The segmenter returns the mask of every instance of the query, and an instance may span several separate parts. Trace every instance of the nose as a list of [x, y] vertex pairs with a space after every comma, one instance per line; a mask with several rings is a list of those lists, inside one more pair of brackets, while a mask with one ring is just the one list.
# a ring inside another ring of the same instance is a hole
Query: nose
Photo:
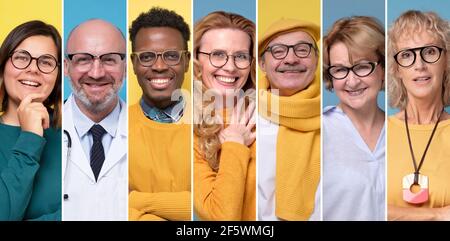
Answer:
[[351, 88], [354, 88], [358, 86], [361, 81], [360, 77], [359, 77], [350, 70], [348, 75], [346, 79], [346, 85]]
[[31, 59], [31, 61], [28, 67], [26, 68], [30, 71], [33, 72], [37, 73], [35, 72], [39, 72], [37, 59]]
[[155, 62], [156, 63], [153, 63], [152, 67], [151, 65], [152, 70], [159, 72], [161, 72], [167, 70], [168, 66], [163, 60], [163, 56], [161, 55], [157, 55]]
[[228, 56], [228, 60], [225, 64], [223, 67], [222, 65], [222, 69], [229, 72], [232, 72], [236, 70], [236, 67], [234, 61], [233, 56]]
[[426, 68], [426, 64], [427, 64], [422, 58], [419, 53], [418, 55], [416, 52], [416, 58], [414, 63], [413, 64], [414, 69], [417, 70], [422, 70]]
[[92, 65], [92, 66], [88, 73], [88, 76], [94, 79], [99, 79], [105, 76], [105, 70], [99, 59], [94, 59]]
[[[299, 57], [296, 56], [294, 52], [294, 49], [292, 48], [288, 48], [286, 57], [284, 58], [284, 62], [287, 64], [295, 64], [299, 62]], [[290, 50], [292, 49], [292, 51]]]

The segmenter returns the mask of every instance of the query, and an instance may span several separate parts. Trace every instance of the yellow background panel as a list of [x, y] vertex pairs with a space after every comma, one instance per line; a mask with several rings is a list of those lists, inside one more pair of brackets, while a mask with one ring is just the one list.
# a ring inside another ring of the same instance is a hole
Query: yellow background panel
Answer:
[[[281, 18], [291, 18], [295, 19], [304, 20], [315, 23], [319, 26], [321, 26], [320, 5], [320, 0], [284, 0], [280, 1], [266, 0], [258, 0], [258, 39], [262, 36], [268, 27], [273, 23]], [[263, 73], [259, 69], [258, 73], [260, 77]], [[317, 44], [320, 50], [320, 39]], [[320, 68], [317, 68], [317, 71], [320, 71]], [[319, 58], [319, 66], [321, 62]]]
[[17, 26], [25, 22], [32, 20], [40, 20], [52, 25], [56, 27], [61, 35], [62, 19], [62, 1], [60, 0], [0, 0], [0, 39], [1, 43], [5, 39], [9, 32]]
[[292, 18], [296, 19], [305, 20], [316, 23], [320, 26], [320, 0], [284, 0], [280, 1], [266, 0], [258, 0], [258, 30], [260, 34], [267, 29], [270, 24], [281, 18]]
[[[192, 49], [192, 29], [191, 18], [192, 20], [191, 11], [191, 2], [184, 0], [169, 0], [171, 1], [163, 0], [128, 0], [128, 22], [129, 24], [128, 29], [131, 25], [132, 21], [136, 19], [140, 13], [147, 12], [150, 8], [155, 7], [159, 7], [168, 9], [174, 11], [183, 17], [188, 24], [191, 30], [191, 38], [188, 44], [190, 52]], [[128, 101], [129, 105], [132, 105], [139, 101], [142, 94], [142, 92], [135, 75], [133, 71], [132, 64], [130, 59], [128, 56], [128, 64], [129, 68], [128, 75], [129, 90], [128, 95]], [[182, 88], [188, 90], [190, 93], [191, 87], [191, 76], [192, 62], [191, 60], [189, 71], [185, 75], [185, 77]], [[132, 53], [131, 47], [131, 43], [128, 39], [128, 53]]]

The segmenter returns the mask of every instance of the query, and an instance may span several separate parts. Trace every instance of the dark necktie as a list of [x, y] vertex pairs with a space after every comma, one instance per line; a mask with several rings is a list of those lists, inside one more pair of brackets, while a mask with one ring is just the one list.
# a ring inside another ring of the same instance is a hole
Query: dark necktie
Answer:
[[94, 174], [96, 181], [97, 181], [98, 176], [102, 167], [105, 157], [105, 154], [103, 146], [101, 141], [103, 136], [106, 132], [106, 130], [100, 125], [96, 124], [94, 125], [93, 125], [89, 131], [92, 135], [93, 137], [93, 144], [90, 151], [90, 165]]

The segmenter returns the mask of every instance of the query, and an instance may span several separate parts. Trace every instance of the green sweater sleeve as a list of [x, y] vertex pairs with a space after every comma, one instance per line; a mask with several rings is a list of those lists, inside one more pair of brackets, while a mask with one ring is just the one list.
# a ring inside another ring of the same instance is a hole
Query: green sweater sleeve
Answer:
[[42, 152], [47, 141], [42, 137], [33, 133], [22, 131], [19, 136], [12, 150], [11, 155], [8, 159], [6, 167], [0, 171], [0, 220], [22, 220], [32, 194], [34, 178], [39, 168], [39, 163]]
[[27, 220], [29, 221], [60, 221], [61, 219], [61, 209], [59, 209], [53, 213], [51, 213], [45, 214], [39, 217], [32, 219]]

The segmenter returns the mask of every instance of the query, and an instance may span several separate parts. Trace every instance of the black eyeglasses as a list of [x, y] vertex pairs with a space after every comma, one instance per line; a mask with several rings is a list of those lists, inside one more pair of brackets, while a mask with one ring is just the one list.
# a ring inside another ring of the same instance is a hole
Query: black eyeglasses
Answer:
[[403, 50], [394, 55], [395, 60], [400, 66], [404, 67], [408, 67], [412, 66], [415, 62], [416, 58], [416, 51], [420, 51], [420, 55], [423, 61], [427, 63], [433, 63], [437, 62], [440, 58], [441, 54], [444, 49], [440, 47], [431, 45], [433, 46], [427, 46]]
[[244, 69], [248, 68], [251, 64], [252, 60], [252, 56], [248, 53], [237, 53], [230, 55], [228, 55], [225, 51], [219, 50], [213, 50], [213, 51], [209, 53], [200, 51], [197, 52], [200, 54], [204, 54], [209, 56], [209, 60], [212, 66], [219, 68], [225, 66], [229, 59], [229, 57], [233, 57], [234, 65], [239, 69]]
[[74, 66], [78, 71], [83, 72], [89, 71], [92, 67], [95, 59], [99, 59], [103, 67], [108, 68], [117, 68], [124, 59], [126, 55], [123, 53], [106, 53], [99, 56], [94, 55], [89, 53], [74, 53], [72, 54], [67, 54], [68, 59], [71, 61]]
[[365, 77], [371, 74], [375, 69], [379, 62], [366, 62], [362, 63], [359, 63], [350, 67], [340, 66], [329, 66], [328, 71], [329, 75], [335, 79], [343, 79], [347, 77], [350, 71], [351, 71], [356, 75], [360, 77]]
[[11, 62], [14, 67], [18, 69], [25, 69], [31, 64], [32, 60], [36, 60], [36, 64], [39, 71], [43, 73], [48, 74], [52, 72], [56, 69], [59, 64], [56, 58], [53, 56], [49, 54], [42, 55], [38, 57], [32, 57], [30, 53], [28, 51], [24, 50], [18, 50], [10, 54]]
[[272, 54], [273, 58], [280, 60], [285, 58], [286, 57], [288, 53], [290, 48], [292, 48], [294, 52], [295, 55], [300, 58], [305, 58], [309, 56], [311, 52], [311, 49], [315, 49], [314, 45], [311, 43], [305, 43], [304, 42], [293, 45], [276, 44], [267, 48], [264, 52], [269, 52]]
[[137, 57], [139, 61], [140, 64], [145, 67], [149, 67], [153, 65], [157, 60], [157, 59], [160, 55], [163, 61], [163, 62], [169, 66], [179, 65], [182, 55], [189, 51], [183, 50], [165, 50], [167, 51], [159, 52], [149, 51], [133, 52], [131, 56], [134, 58]]

